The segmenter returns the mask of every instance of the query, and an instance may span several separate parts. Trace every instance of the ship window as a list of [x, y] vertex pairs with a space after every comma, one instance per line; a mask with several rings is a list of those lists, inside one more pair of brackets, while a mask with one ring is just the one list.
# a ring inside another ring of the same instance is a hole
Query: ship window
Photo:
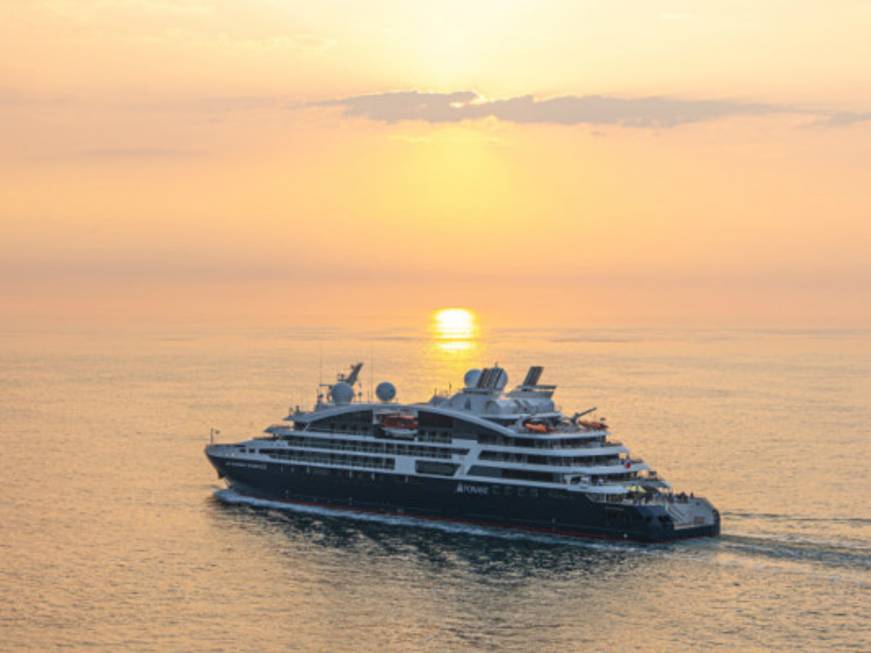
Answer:
[[545, 482], [554, 482], [554, 474], [545, 472], [541, 472], [522, 470], [504, 469], [506, 470], [502, 470], [502, 477], [507, 478]]
[[468, 472], [470, 476], [501, 477], [502, 475], [502, 469], [492, 467], [476, 465], [471, 468]]
[[450, 429], [454, 426], [452, 417], [426, 411], [419, 411], [418, 415], [419, 427], [429, 427], [427, 428], [437, 427]]
[[455, 464], [419, 460], [416, 463], [416, 469], [417, 473], [447, 476], [453, 476], [460, 465]]

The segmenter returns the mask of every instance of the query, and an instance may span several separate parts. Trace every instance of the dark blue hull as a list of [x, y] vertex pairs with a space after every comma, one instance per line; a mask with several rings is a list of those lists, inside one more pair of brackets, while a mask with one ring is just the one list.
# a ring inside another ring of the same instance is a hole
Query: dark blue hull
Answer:
[[427, 519], [472, 523], [486, 526], [581, 537], [646, 542], [662, 542], [694, 537], [719, 535], [719, 514], [713, 525], [676, 529], [667, 511], [661, 505], [623, 505], [592, 502], [584, 495], [561, 490], [513, 488], [486, 482], [388, 474], [372, 472], [337, 470], [301, 465], [253, 462], [224, 458], [206, 453], [220, 475], [239, 493], [258, 498], [293, 503], [320, 505], [344, 510], [405, 515]]

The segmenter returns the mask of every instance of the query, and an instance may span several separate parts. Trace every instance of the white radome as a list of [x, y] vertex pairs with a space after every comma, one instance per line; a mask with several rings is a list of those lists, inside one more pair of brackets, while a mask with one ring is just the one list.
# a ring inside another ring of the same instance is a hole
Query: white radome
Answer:
[[474, 387], [477, 383], [479, 379], [481, 374], [481, 370], [473, 368], [467, 371], [464, 376], [464, 383], [466, 388]]
[[354, 394], [353, 387], [347, 383], [343, 382], [339, 382], [332, 386], [330, 392], [332, 400], [335, 404], [348, 404], [353, 400]]

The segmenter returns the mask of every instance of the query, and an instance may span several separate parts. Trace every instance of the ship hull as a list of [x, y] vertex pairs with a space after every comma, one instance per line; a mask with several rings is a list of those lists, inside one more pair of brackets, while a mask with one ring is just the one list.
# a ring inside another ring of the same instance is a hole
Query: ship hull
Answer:
[[621, 505], [593, 502], [584, 495], [568, 491], [514, 487], [508, 491], [504, 485], [477, 481], [472, 482], [450, 478], [411, 476], [280, 463], [257, 462], [223, 457], [207, 452], [208, 459], [233, 490], [247, 496], [292, 504], [317, 505], [335, 509], [384, 514], [399, 514], [424, 519], [474, 524], [489, 527], [588, 538], [645, 542], [664, 542], [687, 538], [719, 535], [719, 515], [712, 524], [676, 529], [664, 507], [657, 505]]

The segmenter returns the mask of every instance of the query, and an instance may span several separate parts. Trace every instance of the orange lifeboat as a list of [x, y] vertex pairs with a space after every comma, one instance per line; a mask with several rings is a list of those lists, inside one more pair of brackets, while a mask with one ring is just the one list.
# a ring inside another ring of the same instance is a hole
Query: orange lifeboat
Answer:
[[412, 430], [416, 430], [418, 426], [417, 418], [412, 415], [396, 414], [389, 414], [381, 417], [380, 422], [381, 426], [387, 428], [402, 428]]
[[381, 415], [378, 422], [385, 434], [391, 437], [406, 439], [413, 439], [417, 433], [418, 425], [418, 420], [414, 415], [410, 415], [398, 413]]
[[532, 420], [529, 419], [523, 422], [523, 427], [530, 432], [541, 433], [543, 434], [548, 433], [552, 430], [548, 425], [548, 424], [542, 421]]

